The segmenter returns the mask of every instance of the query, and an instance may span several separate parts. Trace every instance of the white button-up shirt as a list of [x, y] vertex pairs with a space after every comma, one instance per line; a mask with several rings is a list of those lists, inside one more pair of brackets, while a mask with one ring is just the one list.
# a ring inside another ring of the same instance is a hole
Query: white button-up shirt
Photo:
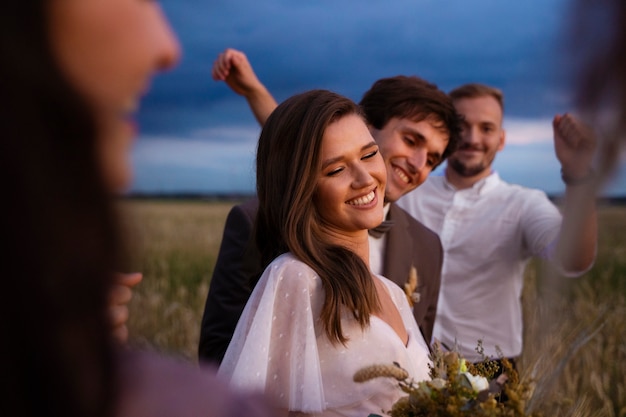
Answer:
[[558, 209], [549, 200], [544, 192], [506, 183], [495, 172], [468, 189], [457, 190], [442, 176], [432, 176], [419, 188], [401, 198], [397, 204], [417, 219], [439, 234], [444, 251], [442, 281], [433, 336], [451, 348], [456, 345], [463, 356], [471, 362], [483, 359], [474, 351], [480, 338], [486, 355], [497, 357], [496, 345], [506, 357], [517, 357], [522, 351], [522, 317], [521, 296], [525, 266], [532, 256], [551, 257], [560, 229], [562, 217]]

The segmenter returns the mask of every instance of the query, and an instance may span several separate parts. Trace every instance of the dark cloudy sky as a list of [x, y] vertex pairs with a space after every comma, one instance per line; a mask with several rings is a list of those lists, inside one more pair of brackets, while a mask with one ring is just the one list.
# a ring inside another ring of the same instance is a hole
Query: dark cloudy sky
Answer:
[[[505, 92], [506, 108], [505, 126], [509, 134], [508, 146], [497, 158], [496, 168], [505, 179], [555, 193], [562, 189], [558, 174], [558, 163], [552, 153], [550, 120], [554, 114], [570, 110], [571, 72], [567, 54], [566, 29], [571, 0], [307, 0], [160, 0], [183, 47], [183, 58], [177, 68], [156, 78], [151, 92], [144, 101], [139, 119], [142, 135], [133, 154], [137, 177], [132, 191], [157, 192], [245, 192], [253, 190], [253, 157], [258, 128], [243, 99], [210, 78], [211, 65], [217, 54], [227, 47], [244, 50], [257, 74], [279, 101], [295, 93], [314, 88], [332, 89], [357, 101], [376, 79], [397, 74], [418, 75], [436, 84], [445, 91], [465, 82], [483, 82], [500, 88]], [[626, 183], [617, 184], [617, 193], [626, 194]]]

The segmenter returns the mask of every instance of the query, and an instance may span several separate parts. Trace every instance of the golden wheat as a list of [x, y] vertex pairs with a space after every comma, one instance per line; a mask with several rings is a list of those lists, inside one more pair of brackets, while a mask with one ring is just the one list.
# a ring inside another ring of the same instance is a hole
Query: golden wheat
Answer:
[[[531, 406], [548, 416], [591, 416], [626, 417], [626, 219], [626, 206], [607, 206], [600, 208], [599, 256], [593, 269], [578, 279], [553, 279], [554, 274], [540, 262], [532, 262], [527, 270], [523, 301], [525, 316], [525, 347], [520, 362], [521, 377], [537, 381]], [[133, 268], [144, 272], [144, 280], [136, 290], [131, 306], [130, 332], [133, 344], [181, 356], [195, 362], [200, 324], [211, 275], [221, 240], [225, 218], [234, 202], [126, 200], [121, 203], [136, 250]]]

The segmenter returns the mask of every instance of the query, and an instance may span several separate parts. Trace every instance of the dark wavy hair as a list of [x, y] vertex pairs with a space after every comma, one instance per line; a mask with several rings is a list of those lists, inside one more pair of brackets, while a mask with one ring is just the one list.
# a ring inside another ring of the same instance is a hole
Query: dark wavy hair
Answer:
[[264, 126], [259, 139], [256, 162], [257, 170], [257, 193], [259, 201], [255, 233], [256, 242], [262, 253], [263, 265], [268, 265], [274, 258], [288, 251], [315, 270], [320, 277], [325, 291], [325, 299], [321, 315], [327, 335], [332, 342], [346, 343], [347, 339], [342, 332], [340, 321], [342, 310], [347, 309], [363, 328], [369, 324], [370, 315], [379, 310], [379, 303], [369, 269], [357, 255], [348, 249], [330, 243], [320, 227], [322, 222], [313, 201], [321, 166], [320, 155], [323, 136], [326, 129], [330, 124], [349, 115], [362, 115], [360, 108], [348, 98], [326, 90], [314, 90], [291, 97], [279, 105], [270, 116]]
[[115, 374], [110, 324], [105, 313], [106, 300], [114, 271], [120, 264], [117, 222], [110, 196], [104, 184], [97, 155], [97, 131], [88, 103], [77, 93], [58, 67], [50, 46], [48, 20], [49, 1], [41, 0], [1, 2], [0, 11], [0, 125], [2, 130], [0, 174], [5, 181], [0, 215], [3, 257], [0, 267], [5, 297], [0, 306], [2, 343], [0, 349], [3, 364], [0, 407], [2, 415], [33, 416], [103, 416], [110, 415]]
[[376, 81], [369, 90], [365, 92], [359, 104], [362, 108], [369, 124], [378, 129], [382, 129], [393, 118], [405, 118], [417, 122], [429, 120], [440, 130], [449, 135], [449, 141], [438, 165], [456, 150], [460, 141], [461, 119], [455, 109], [449, 96], [435, 85], [415, 76], [407, 76], [400, 75], [392, 77], [383, 78]]

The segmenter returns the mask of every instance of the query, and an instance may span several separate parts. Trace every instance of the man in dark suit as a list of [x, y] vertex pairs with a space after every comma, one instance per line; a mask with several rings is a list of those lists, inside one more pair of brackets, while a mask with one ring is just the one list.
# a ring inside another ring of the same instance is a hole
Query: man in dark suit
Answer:
[[[414, 310], [414, 316], [427, 342], [431, 339], [438, 298], [443, 252], [438, 236], [393, 203], [403, 195], [419, 186], [435, 168], [455, 149], [459, 134], [459, 120], [449, 97], [434, 85], [416, 77], [397, 76], [378, 80], [364, 95], [360, 103], [365, 115], [372, 135], [377, 142], [386, 165], [388, 178], [385, 193], [385, 218], [393, 224], [385, 235], [371, 230], [370, 243], [370, 266], [373, 272], [383, 275], [403, 288]], [[199, 358], [203, 361], [221, 362], [246, 302], [264, 268], [252, 237], [252, 230], [258, 202], [254, 199], [232, 208], [227, 218], [222, 243], [211, 281], [202, 322], [199, 347]], [[223, 80], [236, 92], [245, 96], [261, 126], [276, 106], [276, 101], [256, 77], [244, 54], [229, 48], [217, 58], [213, 68], [213, 78]]]

